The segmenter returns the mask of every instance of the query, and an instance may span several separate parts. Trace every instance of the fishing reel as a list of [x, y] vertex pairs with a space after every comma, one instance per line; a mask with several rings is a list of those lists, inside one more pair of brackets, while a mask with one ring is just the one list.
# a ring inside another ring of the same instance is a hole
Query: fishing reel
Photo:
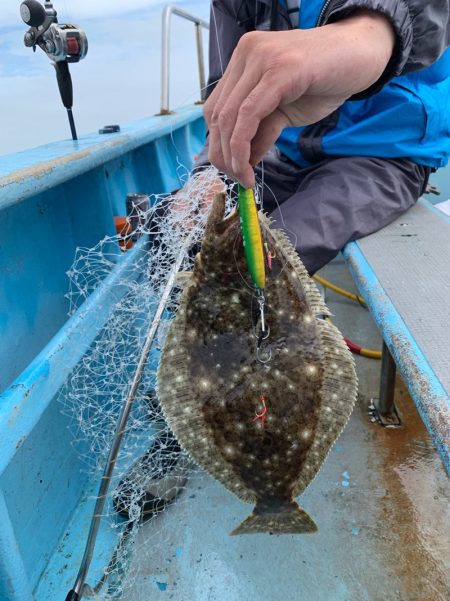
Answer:
[[23, 20], [30, 28], [26, 33], [24, 39], [25, 46], [32, 47], [34, 51], [38, 45], [53, 62], [66, 61], [70, 63], [77, 62], [86, 56], [88, 48], [86, 33], [76, 25], [58, 23], [56, 11], [51, 2], [46, 2], [45, 7], [35, 0], [24, 0], [20, 7], [20, 13]]
[[88, 49], [88, 44], [85, 32], [76, 25], [58, 23], [57, 14], [52, 3], [46, 1], [44, 6], [36, 0], [24, 0], [20, 7], [20, 13], [23, 21], [30, 26], [24, 37], [25, 46], [32, 47], [34, 52], [38, 45], [54, 64], [60, 95], [65, 108], [67, 109], [72, 138], [76, 141], [77, 137], [72, 111], [73, 97], [72, 82], [68, 64], [78, 62], [86, 56]]

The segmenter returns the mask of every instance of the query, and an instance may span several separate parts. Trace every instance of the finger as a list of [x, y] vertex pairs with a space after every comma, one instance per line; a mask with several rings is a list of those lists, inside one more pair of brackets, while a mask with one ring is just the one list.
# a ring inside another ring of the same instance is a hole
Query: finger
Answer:
[[[249, 95], [242, 103], [239, 109], [235, 125], [230, 142], [230, 147], [232, 158], [232, 170], [236, 178], [242, 183], [252, 180], [254, 182], [254, 177], [250, 162], [251, 148], [251, 143], [257, 132], [260, 125], [264, 118], [273, 113], [280, 103], [283, 91], [273, 84], [273, 80], [271, 76], [265, 75], [259, 82]], [[250, 176], [249, 168], [253, 175]]]
[[263, 157], [276, 141], [285, 127], [289, 126], [289, 122], [288, 119], [284, 113], [277, 109], [270, 115], [263, 120], [260, 125], [256, 134], [251, 143], [250, 164], [254, 166], [261, 161]]
[[205, 103], [204, 108], [204, 114], [206, 122], [209, 127], [216, 112], [216, 108], [222, 106], [224, 102], [224, 90], [226, 95], [229, 86], [228, 82], [231, 77], [235, 83], [237, 75], [242, 72], [243, 67], [239, 67], [239, 58], [235, 50], [232, 56], [226, 70]]
[[219, 128], [217, 123], [211, 123], [209, 127], [209, 141], [208, 158], [209, 162], [217, 168], [220, 172], [225, 172], [225, 162], [223, 156], [221, 144]]
[[203, 111], [205, 120], [208, 127], [209, 128], [217, 101], [220, 96], [221, 90], [224, 85], [226, 80], [228, 76], [228, 72], [226, 71], [221, 78], [210, 95], [207, 99], [203, 107]]
[[252, 166], [248, 162], [248, 164], [241, 166], [243, 167], [236, 168], [236, 173], [233, 173], [232, 177], [241, 184], [244, 188], [253, 188], [255, 185], [255, 174]]
[[209, 143], [208, 160], [220, 171], [226, 172], [226, 168], [222, 150], [221, 137], [221, 133], [219, 123], [219, 116], [221, 107], [225, 101], [223, 94], [225, 89], [225, 95], [227, 92], [227, 81], [231, 78], [234, 82], [239, 75], [239, 70], [234, 70], [233, 65], [233, 56], [232, 58], [229, 67], [212, 93], [206, 102], [203, 111], [209, 134]]
[[234, 85], [232, 79], [229, 80], [230, 86], [225, 89], [224, 94], [226, 100], [222, 107], [218, 113], [218, 130], [220, 134], [220, 138], [222, 153], [225, 164], [226, 172], [232, 171], [232, 153], [230, 144], [240, 108], [257, 85], [260, 77], [258, 72], [253, 68], [249, 69], [245, 69]]
[[230, 174], [231, 164], [231, 158], [229, 148], [229, 141], [234, 127], [238, 106], [234, 107], [232, 103], [230, 105], [230, 96], [235, 99], [234, 102], [239, 102], [237, 95], [233, 91], [237, 88], [242, 91], [243, 99], [250, 89], [251, 91], [252, 79], [246, 76], [245, 65], [242, 61], [235, 60], [228, 68], [223, 84], [211, 101], [209, 120], [210, 144], [210, 160], [219, 169]]

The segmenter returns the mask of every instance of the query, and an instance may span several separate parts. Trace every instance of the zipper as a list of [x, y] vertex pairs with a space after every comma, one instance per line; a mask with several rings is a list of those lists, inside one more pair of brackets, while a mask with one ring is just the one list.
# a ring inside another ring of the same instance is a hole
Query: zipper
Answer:
[[321, 11], [316, 25], [317, 27], [321, 26], [325, 16], [327, 10], [332, 1], [333, 0], [326, 0], [324, 5], [323, 6]]

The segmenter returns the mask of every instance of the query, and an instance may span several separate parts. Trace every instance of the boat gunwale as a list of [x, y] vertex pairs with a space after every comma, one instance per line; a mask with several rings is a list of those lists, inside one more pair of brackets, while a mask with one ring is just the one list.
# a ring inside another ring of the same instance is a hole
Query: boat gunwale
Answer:
[[[202, 117], [202, 108], [191, 104], [170, 115], [156, 116], [125, 125], [120, 133], [86, 135], [75, 141], [68, 140], [54, 143], [17, 153], [0, 157], [0, 211], [46, 191], [150, 143], [158, 138], [171, 134], [186, 125]], [[37, 158], [48, 155], [46, 160], [37, 161]]]
[[[343, 254], [360, 293], [365, 300], [372, 316], [401, 374], [411, 396], [443, 462], [446, 469], [450, 475], [450, 448], [448, 444], [450, 433], [450, 393], [445, 389], [413, 335], [379, 280], [376, 273], [366, 258], [363, 249], [357, 240], [346, 245]], [[434, 212], [445, 221], [449, 221], [448, 217], [436, 209], [427, 200], [419, 199], [419, 204]]]

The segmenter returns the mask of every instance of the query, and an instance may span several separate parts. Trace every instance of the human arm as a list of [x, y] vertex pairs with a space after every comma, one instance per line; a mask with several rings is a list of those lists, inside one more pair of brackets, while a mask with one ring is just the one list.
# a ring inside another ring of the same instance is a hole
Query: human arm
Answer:
[[[251, 185], [253, 178], [251, 165], [255, 164], [276, 139], [283, 128], [289, 125], [303, 125], [314, 122], [337, 108], [348, 98], [356, 99], [368, 96], [377, 91], [393, 76], [426, 67], [434, 61], [448, 44], [448, 19], [450, 0], [433, 0], [427, 3], [416, 0], [331, 0], [324, 12], [323, 27], [307, 30], [268, 33], [264, 32], [248, 34], [241, 39], [223, 79], [205, 106], [205, 115], [210, 131], [210, 160], [218, 167], [241, 181], [245, 185]], [[362, 7], [368, 7], [374, 11], [354, 12]], [[383, 55], [382, 44], [391, 53]], [[271, 44], [262, 36], [272, 36]], [[288, 43], [277, 42], [290, 36]], [[297, 81], [293, 83], [292, 73], [296, 73]], [[253, 75], [260, 67], [260, 77]], [[235, 160], [235, 170], [231, 162], [232, 155]], [[286, 62], [290, 68], [282, 70]], [[256, 76], [256, 84], [250, 78]]]
[[[335, 22], [344, 19], [358, 10], [364, 8], [384, 15], [389, 21], [395, 32], [396, 38], [396, 46], [388, 69], [377, 84], [377, 89], [392, 76], [405, 74], [425, 68], [434, 63], [450, 44], [450, 0], [332, 0], [325, 11], [323, 17], [323, 24]], [[366, 96], [372, 94], [376, 89], [367, 90]]]
[[335, 23], [307, 30], [298, 29], [280, 32], [251, 32], [241, 37], [224, 75], [205, 104], [204, 111], [209, 131], [209, 160], [218, 168], [248, 187], [254, 184], [253, 165], [257, 163], [285, 127], [303, 125], [316, 122], [335, 110], [349, 97], [364, 90], [380, 78], [391, 56], [395, 41], [393, 30], [384, 16], [364, 11]]

